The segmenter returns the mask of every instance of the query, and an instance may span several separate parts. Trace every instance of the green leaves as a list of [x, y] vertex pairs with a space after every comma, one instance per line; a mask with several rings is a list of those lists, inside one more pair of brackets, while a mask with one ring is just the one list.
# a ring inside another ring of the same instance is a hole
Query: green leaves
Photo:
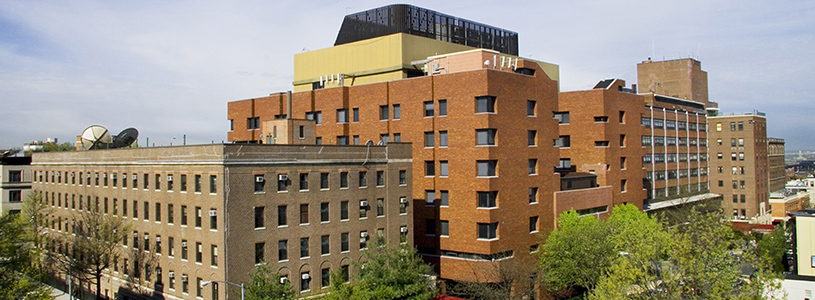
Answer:
[[265, 262], [256, 266], [254, 270], [250, 273], [250, 282], [244, 284], [245, 290], [245, 299], [254, 300], [286, 300], [295, 299], [294, 291], [290, 281], [286, 280], [281, 283], [281, 275], [278, 273], [271, 270]]

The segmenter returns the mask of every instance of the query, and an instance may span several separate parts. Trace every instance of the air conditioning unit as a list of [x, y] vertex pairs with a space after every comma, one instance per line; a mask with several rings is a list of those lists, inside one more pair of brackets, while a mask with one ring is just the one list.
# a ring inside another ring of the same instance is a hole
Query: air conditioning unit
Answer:
[[209, 213], [210, 216], [216, 216], [216, 210], [210, 210]]
[[155, 240], [157, 241], [155, 242], [161, 242], [161, 237], [159, 236], [157, 236]]
[[256, 176], [255, 178], [255, 182], [260, 183], [264, 182], [264, 177], [262, 176]]
[[138, 233], [134, 232], [133, 236], [137, 238], [138, 237]]
[[173, 278], [175, 277], [175, 273], [174, 271], [170, 271], [169, 274], [169, 278]]
[[306, 280], [310, 279], [310, 275], [307, 273], [305, 273], [301, 275], [301, 279]]
[[188, 277], [185, 275], [183, 275], [182, 278], [182, 282], [188, 282]]
[[284, 276], [285, 277], [280, 277], [279, 282], [281, 283], [279, 284], [284, 284], [287, 280], [288, 282], [288, 278]]
[[407, 227], [401, 227], [400, 230], [400, 232], [405, 233], [409, 230], [408, 229]]
[[116, 179], [116, 174], [115, 173], [110, 175], [111, 179]]
[[167, 179], [168, 181], [172, 181], [173, 179], [173, 175], [167, 175]]
[[408, 203], [408, 202], [407, 198], [400, 198], [400, 203], [404, 204]]
[[87, 179], [91, 178], [91, 174], [89, 172], [87, 175], [86, 173], [86, 178], [89, 178]]
[[132, 178], [133, 180], [137, 180], [137, 174], [133, 173], [135, 174], [132, 174]]
[[360, 207], [367, 207], [368, 205], [368, 201], [362, 200], [364, 201], [360, 201]]
[[288, 179], [288, 178], [287, 174], [279, 174], [278, 176], [278, 180], [281, 181], [287, 181]]
[[187, 247], [187, 242], [185, 241], [184, 240], [181, 244], [182, 247]]
[[361, 232], [360, 235], [360, 237], [365, 238], [369, 237], [368, 236], [368, 233], [366, 232]]

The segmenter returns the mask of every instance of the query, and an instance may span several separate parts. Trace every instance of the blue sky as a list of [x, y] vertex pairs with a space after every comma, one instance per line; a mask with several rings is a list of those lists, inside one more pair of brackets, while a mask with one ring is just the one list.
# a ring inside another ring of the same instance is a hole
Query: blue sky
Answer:
[[[7, 0], [0, 3], [0, 148], [21, 147], [25, 142], [53, 137], [72, 142], [87, 125], [101, 124], [115, 133], [130, 126], [140, 130], [140, 141], [158, 145], [179, 144], [184, 134], [189, 144], [220, 142], [227, 138], [226, 102], [292, 89], [293, 54], [332, 46], [344, 14], [386, 5], [392, 2], [370, 1], [20, 1]], [[815, 132], [809, 122], [815, 114], [815, 70], [815, 1], [504, 1], [465, 1], [449, 2], [421, 0], [411, 4], [519, 32], [520, 55], [560, 65], [562, 91], [588, 89], [604, 78], [621, 78], [636, 84], [636, 64], [653, 55], [656, 60], [692, 57], [701, 60], [703, 69], [709, 72], [709, 95], [725, 113], [758, 110], [767, 113], [769, 136], [786, 138], [787, 150], [815, 149]]]

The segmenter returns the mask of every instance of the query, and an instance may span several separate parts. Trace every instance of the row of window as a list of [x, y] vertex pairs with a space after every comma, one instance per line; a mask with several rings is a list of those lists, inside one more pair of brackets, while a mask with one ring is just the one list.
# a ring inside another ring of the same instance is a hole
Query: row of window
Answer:
[[[276, 176], [277, 188], [277, 192], [287, 192], [292, 181], [287, 173], [280, 173], [271, 176]], [[319, 172], [319, 186], [320, 190], [329, 190], [331, 187], [332, 172]], [[254, 174], [254, 193], [265, 193], [266, 174]], [[309, 182], [310, 172], [298, 173], [297, 183], [298, 181], [298, 191], [309, 191]], [[350, 183], [348, 171], [341, 171], [336, 173], [340, 189], [348, 188]], [[368, 186], [367, 179], [367, 171], [357, 171], [357, 179], [355, 183], [357, 188], [364, 188]], [[375, 181], [376, 187], [384, 187], [386, 183], [385, 173], [382, 169], [375, 171]], [[406, 170], [399, 170], [398, 175], [398, 179], [399, 185], [407, 185], [407, 174]]]
[[[744, 123], [743, 121], [739, 121], [737, 122], [730, 122], [730, 131], [743, 131], [744, 129]], [[721, 132], [723, 128], [721, 123], [716, 123], [716, 131]], [[754, 121], [750, 121], [751, 124]]]
[[707, 146], [707, 140], [698, 138], [672, 137], [654, 136], [646, 135], [642, 135], [642, 146], [651, 146], [653, 140], [653, 145], [658, 146], [665, 146], [663, 145], [674, 146], [678, 145], [681, 146], [687, 146], [688, 144], [691, 146]]
[[704, 176], [707, 175], [707, 168], [692, 168], [690, 169], [686, 169], [672, 170], [652, 172], [646, 172], [646, 179], [650, 181], [654, 180], [655, 176], [657, 181], [662, 180], [669, 179], [673, 179]]
[[[264, 206], [254, 207], [254, 229], [262, 229], [266, 228], [266, 210]], [[279, 205], [277, 208], [277, 227], [289, 226], [288, 217], [288, 205]], [[305, 225], [310, 224], [309, 208], [310, 204], [299, 204], [299, 225]], [[331, 203], [324, 202], [320, 204], [320, 223], [326, 223], [330, 222], [331, 217]], [[359, 219], [367, 219], [369, 211], [371, 207], [367, 200], [358, 200], [358, 211]], [[349, 200], [339, 202], [339, 220], [344, 221], [349, 220]], [[381, 198], [376, 200], [375, 207], [376, 217], [384, 217], [385, 213], [385, 200]], [[408, 201], [406, 197], [399, 197], [399, 213], [402, 215], [407, 214]]]
[[[743, 166], [732, 166], [731, 169], [731, 175], [745, 175], [745, 167]], [[724, 167], [722, 166], [718, 166], [717, 168], [717, 172], [719, 173], [723, 173]]]
[[707, 154], [701, 153], [702, 154], [694, 153], [656, 153], [652, 154], [648, 153], [642, 158], [643, 164], [649, 164], [653, 162], [660, 163], [666, 162], [669, 163], [683, 162], [688, 162], [707, 161]]
[[[140, 206], [138, 200], [132, 200], [132, 214], [129, 214], [128, 208], [131, 207], [126, 199], [121, 199], [121, 207], [117, 198], [113, 198], [111, 202], [107, 197], [103, 198], [95, 197], [93, 204], [91, 196], [84, 197], [84, 202], [82, 195], [72, 195], [69, 202], [68, 194], [56, 193], [44, 193], [44, 198], [46, 203], [50, 201], [51, 207], [77, 210], [94, 211], [119, 216], [121, 208], [121, 217], [127, 217], [131, 216], [135, 219], [139, 218], [139, 212]], [[195, 206], [193, 212], [194, 227], [198, 228], [202, 228], [203, 218], [203, 207]], [[157, 202], [152, 206], [153, 218], [154, 222], [163, 222], [162, 204]], [[181, 226], [188, 226], [188, 205], [180, 205], [180, 209], [178, 215]], [[211, 207], [208, 212], [209, 216], [209, 230], [217, 230], [217, 209]], [[171, 225], [175, 223], [175, 208], [174, 204], [166, 204], [166, 222]], [[151, 220], [151, 206], [149, 202], [143, 201], [141, 206], [142, 210], [141, 218], [146, 221]], [[54, 227], [52, 219], [52, 228], [62, 230], [61, 222]], [[66, 218], [66, 231], [68, 221]]]
[[[426, 218], [425, 235], [430, 236], [434, 236], [449, 237], [450, 228], [449, 221], [445, 220], [427, 219]], [[498, 222], [494, 223], [477, 223], [477, 238], [483, 240], [493, 240], [498, 239]], [[539, 230], [539, 216], [533, 216], [529, 218], [529, 233], [537, 233]]]
[[[746, 189], [746, 182], [743, 180], [733, 180], [732, 183], [732, 189]], [[725, 186], [724, 185], [724, 181], [723, 180], [719, 180], [718, 182], [718, 186], [721, 187]]]
[[[127, 188], [130, 181], [132, 189], [137, 189], [139, 184], [139, 173], [132, 173], [128, 180], [128, 173], [122, 173], [120, 178], [118, 173], [96, 172], [92, 173], [60, 171], [38, 171], [37, 180], [42, 183], [70, 184], [78, 185], [111, 187], [116, 188]], [[189, 183], [187, 174], [180, 174], [180, 180], [176, 183], [174, 174], [153, 174], [154, 189], [158, 191], [162, 189], [162, 184], [166, 184], [165, 191], [174, 191], [177, 183], [179, 191], [184, 192], [188, 191], [188, 185]], [[192, 176], [193, 191], [199, 193], [202, 191], [202, 175], [198, 174]], [[209, 175], [209, 193], [217, 193], [217, 175]], [[142, 173], [142, 188], [146, 190], [150, 188], [150, 181], [151, 177], [149, 173]]]
[[[311, 239], [308, 237], [303, 237], [299, 239], [299, 246], [296, 258], [301, 259], [309, 259], [312, 255]], [[282, 262], [289, 261], [290, 257], [289, 248], [289, 240], [283, 239], [277, 241], [277, 261]], [[255, 245], [254, 260], [255, 264], [260, 264], [266, 261], [266, 242], [257, 242]], [[326, 256], [331, 254], [331, 241], [332, 239], [330, 235], [322, 235], [320, 239], [319, 256]], [[346, 253], [350, 252], [350, 233], [344, 232], [339, 235], [340, 253]], [[363, 250], [367, 248], [371, 238], [367, 231], [359, 231], [359, 248], [356, 250]], [[400, 242], [407, 242], [407, 226], [400, 226]], [[380, 244], [384, 243], [384, 227], [377, 229], [377, 240]]]
[[[743, 152], [735, 153], [737, 152], [732, 152], [731, 155], [731, 161], [735, 161], [739, 160], [740, 161], [744, 161], [745, 157], [745, 155]], [[723, 159], [723, 153], [719, 152], [718, 154], [717, 152], [717, 159]]]
[[641, 125], [648, 128], [657, 129], [673, 129], [695, 131], [699, 130], [702, 131], [706, 131], [706, 123], [698, 124], [694, 122], [679, 121], [671, 120], [667, 120], [654, 118], [654, 119], [647, 117], [641, 117]]

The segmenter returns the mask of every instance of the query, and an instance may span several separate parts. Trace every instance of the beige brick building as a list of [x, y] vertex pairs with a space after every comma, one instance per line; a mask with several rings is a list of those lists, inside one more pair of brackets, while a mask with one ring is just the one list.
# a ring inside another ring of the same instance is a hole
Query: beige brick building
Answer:
[[156, 264], [148, 266], [134, 266], [127, 256], [119, 258], [103, 280], [102, 295], [115, 296], [128, 283], [135, 285], [128, 288], [154, 293], [166, 299], [227, 299], [232, 288], [222, 284], [201, 287], [202, 281], [223, 280], [236, 283], [245, 282], [254, 265], [263, 261], [287, 277], [301, 296], [319, 294], [327, 286], [329, 272], [339, 270], [347, 274], [349, 263], [360, 258], [360, 251], [378, 236], [390, 243], [413, 240], [411, 189], [412, 169], [410, 144], [392, 143], [386, 146], [243, 145], [214, 145], [40, 153], [34, 155], [32, 166], [36, 175], [33, 184], [52, 208], [49, 225], [54, 234], [70, 234], [72, 223], [81, 212], [92, 209], [128, 220], [133, 228], [123, 246], [128, 252], [135, 250], [157, 259]]
[[22, 202], [28, 195], [31, 191], [32, 174], [30, 165], [31, 157], [0, 157], [0, 215], [11, 214], [20, 214], [22, 207]]

